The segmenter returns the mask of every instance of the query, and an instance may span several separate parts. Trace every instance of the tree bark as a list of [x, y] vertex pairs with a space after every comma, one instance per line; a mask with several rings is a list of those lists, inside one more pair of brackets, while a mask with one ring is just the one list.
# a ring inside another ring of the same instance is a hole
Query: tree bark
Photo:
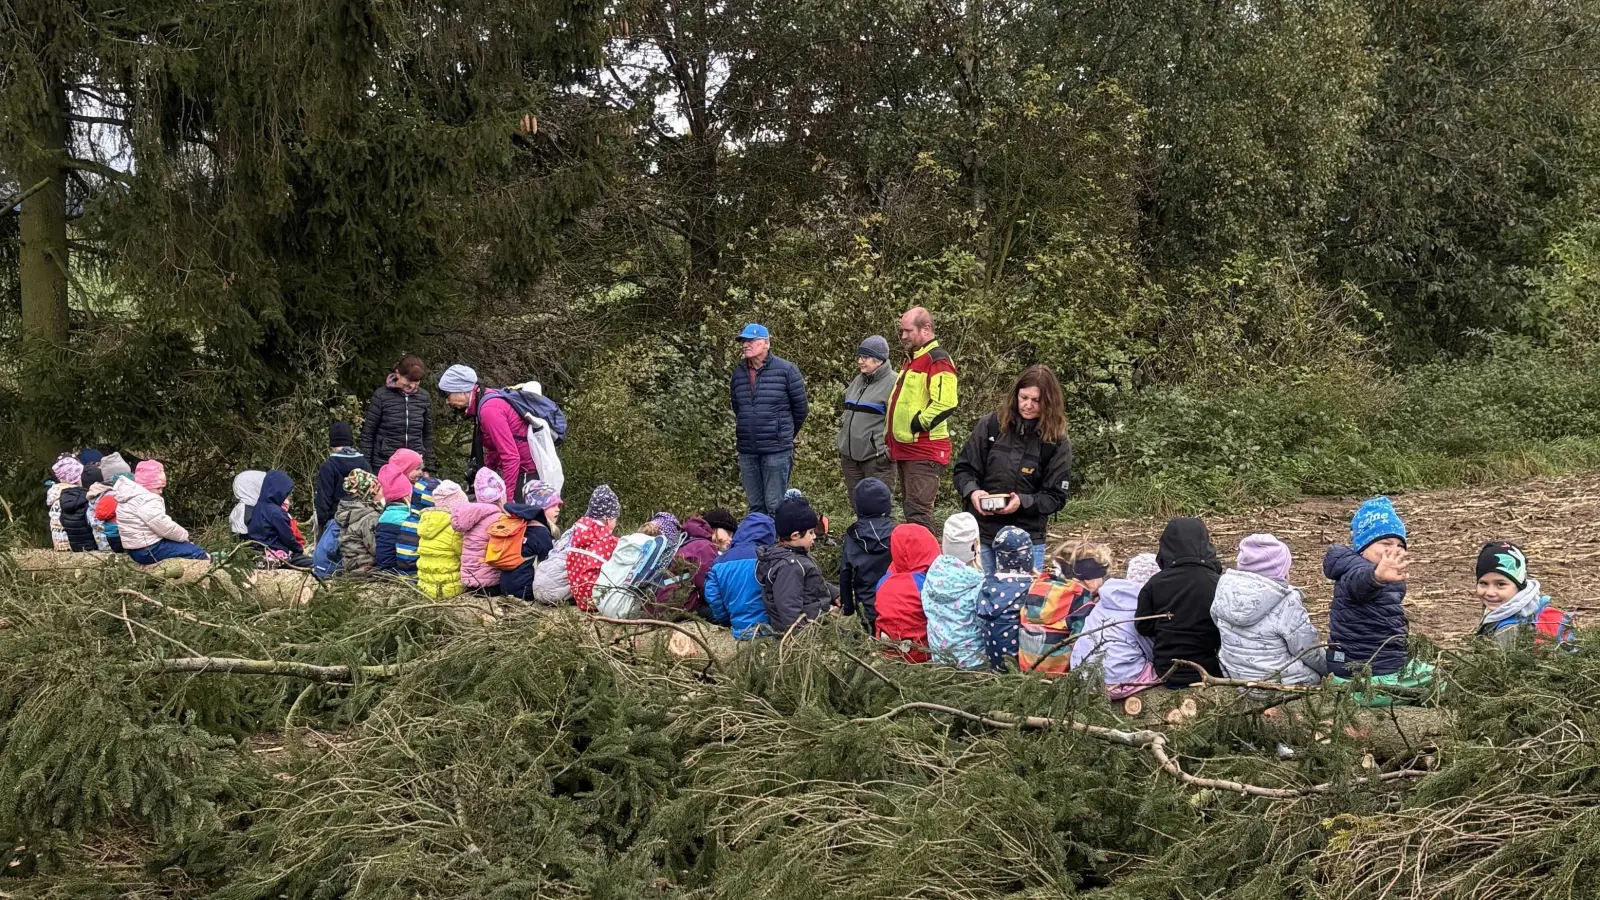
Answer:
[[30, 354], [49, 351], [64, 345], [68, 336], [68, 253], [64, 159], [68, 132], [65, 89], [58, 71], [45, 73], [47, 94], [40, 109], [28, 118], [31, 142], [18, 174], [23, 185], [43, 185], [23, 202], [20, 217], [20, 251], [19, 268], [24, 346]]

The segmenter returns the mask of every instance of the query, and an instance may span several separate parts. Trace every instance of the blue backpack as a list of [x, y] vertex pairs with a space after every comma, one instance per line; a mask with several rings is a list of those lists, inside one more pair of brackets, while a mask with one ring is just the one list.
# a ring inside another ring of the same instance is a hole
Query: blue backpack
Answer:
[[338, 544], [341, 528], [338, 521], [329, 523], [315, 546], [313, 557], [313, 575], [319, 580], [326, 580], [339, 572], [342, 562]]
[[548, 423], [553, 435], [555, 444], [560, 445], [564, 440], [567, 430], [567, 423], [563, 412], [555, 403], [539, 393], [514, 387], [486, 392], [484, 399], [497, 396], [507, 401], [528, 424], [532, 425], [531, 418], [536, 417]]

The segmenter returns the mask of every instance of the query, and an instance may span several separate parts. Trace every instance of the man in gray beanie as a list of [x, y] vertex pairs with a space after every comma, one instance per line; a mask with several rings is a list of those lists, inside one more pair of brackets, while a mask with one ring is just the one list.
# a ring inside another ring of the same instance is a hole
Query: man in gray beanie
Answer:
[[843, 416], [838, 438], [838, 449], [848, 495], [852, 508], [856, 508], [855, 489], [860, 480], [870, 477], [882, 480], [893, 491], [895, 466], [888, 456], [885, 441], [886, 413], [890, 396], [896, 380], [896, 374], [889, 362], [889, 344], [883, 336], [874, 335], [862, 341], [857, 351], [858, 374], [846, 390]]

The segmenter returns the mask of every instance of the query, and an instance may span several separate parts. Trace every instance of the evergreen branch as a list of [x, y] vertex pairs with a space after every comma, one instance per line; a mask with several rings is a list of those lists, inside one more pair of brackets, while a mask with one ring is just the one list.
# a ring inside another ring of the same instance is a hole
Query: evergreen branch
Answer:
[[0, 209], [0, 219], [19, 211], [20, 203], [50, 184], [51, 179], [47, 177], [6, 201], [3, 209]]
[[399, 674], [403, 668], [402, 664], [359, 666], [328, 666], [289, 661], [262, 660], [222, 657], [196, 656], [192, 657], [160, 659], [142, 667], [147, 674], [228, 674], [297, 677], [321, 683], [352, 683], [355, 676], [374, 679], [388, 678]]
[[[1185, 771], [1177, 759], [1167, 750], [1167, 736], [1154, 730], [1124, 731], [1071, 720], [1032, 716], [1016, 716], [1001, 711], [979, 714], [940, 704], [919, 701], [902, 704], [878, 716], [851, 720], [853, 724], [864, 724], [889, 720], [905, 712], [923, 710], [951, 715], [991, 727], [1006, 729], [1047, 730], [1063, 728], [1115, 745], [1149, 751], [1162, 769], [1189, 786], [1277, 800], [1287, 800], [1328, 793], [1337, 786], [1330, 782], [1299, 788], [1273, 788], [1232, 780], [1207, 778]], [[1382, 783], [1428, 775], [1424, 770], [1405, 769], [1376, 776], [1355, 779], [1354, 783]]]
[[125, 184], [132, 184], [132, 179], [128, 174], [98, 162], [72, 157], [66, 157], [61, 163], [63, 168], [87, 172], [100, 175], [105, 178]]

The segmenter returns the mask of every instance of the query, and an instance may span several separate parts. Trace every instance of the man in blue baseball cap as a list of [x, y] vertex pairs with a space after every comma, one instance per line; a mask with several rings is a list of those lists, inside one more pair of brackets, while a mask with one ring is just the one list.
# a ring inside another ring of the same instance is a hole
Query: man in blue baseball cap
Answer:
[[742, 359], [732, 372], [730, 390], [735, 419], [740, 472], [750, 511], [773, 514], [788, 488], [795, 446], [809, 409], [803, 379], [795, 365], [770, 353], [770, 332], [762, 324], [750, 323], [737, 335], [742, 348]]

